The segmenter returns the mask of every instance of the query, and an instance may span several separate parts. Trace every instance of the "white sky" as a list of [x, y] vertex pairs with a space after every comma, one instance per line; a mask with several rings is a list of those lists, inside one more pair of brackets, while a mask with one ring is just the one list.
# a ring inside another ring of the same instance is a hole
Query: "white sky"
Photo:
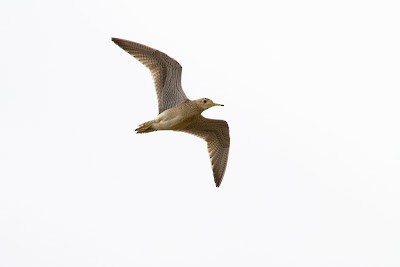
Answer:
[[[0, 6], [0, 266], [261, 266], [400, 266], [400, 128], [399, 124], [400, 104], [400, 10], [397, 1], [200, 1], [76, 1], [3, 1]], [[206, 117], [227, 119], [231, 130], [231, 152], [224, 180], [220, 188], [215, 188], [205, 143], [199, 138], [169, 131], [135, 136], [134, 131], [137, 125], [157, 115], [156, 96], [149, 71], [112, 42], [110, 37], [119, 37], [143, 43], [165, 52], [183, 64], [183, 87], [190, 98], [208, 97], [226, 106], [204, 112]]]

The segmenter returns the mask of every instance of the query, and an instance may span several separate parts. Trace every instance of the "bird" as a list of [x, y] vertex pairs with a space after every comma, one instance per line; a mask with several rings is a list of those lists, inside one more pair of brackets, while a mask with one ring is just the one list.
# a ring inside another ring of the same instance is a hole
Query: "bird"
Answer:
[[128, 53], [135, 58], [150, 70], [155, 87], [158, 100], [158, 116], [154, 119], [140, 124], [135, 131], [140, 134], [163, 130], [169, 130], [178, 131], [191, 134], [201, 138], [206, 141], [216, 187], [220, 186], [226, 170], [230, 146], [230, 140], [229, 127], [227, 122], [223, 120], [210, 119], [202, 116], [202, 112], [214, 106], [223, 106], [225, 105], [214, 103], [210, 98], [202, 98], [195, 100], [188, 99], [181, 85], [182, 67], [179, 62], [160, 51], [139, 43], [119, 38], [112, 38], [113, 42]]

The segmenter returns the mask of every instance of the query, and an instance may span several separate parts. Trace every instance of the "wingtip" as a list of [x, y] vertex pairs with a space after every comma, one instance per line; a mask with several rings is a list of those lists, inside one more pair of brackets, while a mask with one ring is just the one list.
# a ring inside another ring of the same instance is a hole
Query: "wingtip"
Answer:
[[125, 40], [120, 38], [112, 37], [111, 40], [115, 43], [116, 43], [123, 41], [127, 41]]

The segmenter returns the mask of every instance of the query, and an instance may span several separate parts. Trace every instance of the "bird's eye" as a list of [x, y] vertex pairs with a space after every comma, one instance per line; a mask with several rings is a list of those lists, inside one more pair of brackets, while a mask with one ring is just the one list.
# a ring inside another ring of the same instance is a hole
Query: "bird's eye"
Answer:
[[203, 100], [203, 103], [207, 103], [207, 100]]

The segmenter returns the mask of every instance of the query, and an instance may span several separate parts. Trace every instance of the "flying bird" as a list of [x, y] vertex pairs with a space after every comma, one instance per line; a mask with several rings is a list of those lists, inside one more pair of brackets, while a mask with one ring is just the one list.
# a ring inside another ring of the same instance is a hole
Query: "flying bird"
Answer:
[[118, 38], [112, 38], [112, 41], [139, 61], [150, 70], [155, 85], [158, 101], [158, 109], [159, 115], [154, 119], [140, 124], [135, 131], [138, 133], [147, 133], [160, 130], [170, 130], [179, 131], [195, 135], [205, 140], [207, 144], [213, 172], [215, 184], [218, 188], [222, 181], [227, 165], [230, 143], [229, 127], [226, 121], [206, 118], [201, 115], [202, 112], [214, 106], [224, 106], [221, 104], [214, 103], [210, 98], [203, 98], [195, 100], [188, 99], [181, 85], [181, 79], [182, 67], [177, 61], [160, 51], [138, 43]]

